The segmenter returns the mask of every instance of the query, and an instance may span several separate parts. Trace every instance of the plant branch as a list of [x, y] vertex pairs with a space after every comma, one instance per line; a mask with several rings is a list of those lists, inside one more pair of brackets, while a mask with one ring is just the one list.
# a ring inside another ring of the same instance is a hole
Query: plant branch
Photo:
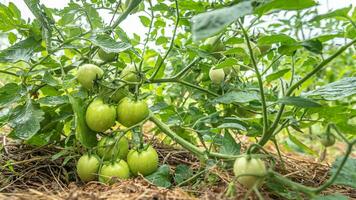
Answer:
[[164, 56], [160, 62], [158, 66], [149, 79], [150, 80], [154, 79], [155, 77], [158, 73], [164, 62], [168, 56], [173, 47], [175, 38], [177, 32], [178, 24], [180, 19], [179, 14], [179, 9], [178, 0], [175, 0], [176, 10], [176, 18], [175, 27], [173, 31], [173, 33], [170, 44], [169, 48]]
[[260, 93], [262, 106], [263, 124], [263, 135], [267, 133], [268, 125], [268, 117], [266, 101], [264, 93], [263, 84], [262, 78], [257, 65], [253, 51], [251, 46], [249, 37], [246, 31], [240, 21], [238, 19], [238, 23], [242, 31], [246, 41], [252, 63], [255, 70], [256, 75], [258, 80], [259, 89]]

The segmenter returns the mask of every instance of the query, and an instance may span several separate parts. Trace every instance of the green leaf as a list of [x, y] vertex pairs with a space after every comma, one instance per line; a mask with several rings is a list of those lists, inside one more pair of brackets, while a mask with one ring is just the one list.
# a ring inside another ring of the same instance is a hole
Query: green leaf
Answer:
[[302, 94], [302, 96], [308, 97], [311, 96], [319, 96], [324, 99], [327, 100], [338, 100], [344, 98], [349, 97], [356, 94], [356, 77], [347, 77], [320, 87], [317, 89]]
[[103, 49], [105, 52], [110, 53], [118, 53], [126, 50], [131, 48], [131, 45], [127, 43], [121, 42], [117, 42], [108, 35], [106, 34], [103, 34], [99, 35], [92, 35], [89, 39], [93, 44]]
[[266, 80], [267, 82], [271, 82], [272, 81], [281, 78], [279, 77], [283, 77], [286, 73], [290, 71], [290, 69], [283, 69], [281, 70], [280, 70], [276, 72], [270, 74], [266, 76]]
[[316, 39], [313, 40], [309, 40], [303, 41], [301, 45], [304, 47], [308, 50], [312, 52], [317, 54], [321, 54], [323, 49], [323, 47], [322, 43], [318, 40], [314, 40]]
[[96, 134], [94, 132], [90, 130], [86, 123], [85, 118], [86, 107], [82, 99], [76, 98], [71, 95], [68, 95], [69, 100], [72, 106], [73, 111], [75, 117], [76, 137], [82, 144], [84, 146], [88, 148], [96, 146], [97, 142]]
[[238, 60], [234, 58], [228, 58], [218, 64], [216, 67], [218, 69], [220, 68], [231, 67], [237, 64]]
[[26, 103], [24, 105], [20, 105], [15, 108], [12, 112], [9, 118], [9, 124], [13, 129], [11, 133], [9, 135], [13, 138], [22, 139], [26, 140], [30, 138], [37, 133], [40, 129], [40, 123], [44, 118], [44, 111], [40, 110], [38, 105], [33, 103], [31, 99], [28, 99]]
[[17, 38], [17, 35], [12, 32], [11, 31], [8, 35], [8, 39], [11, 45], [12, 45], [16, 42]]
[[309, 154], [313, 155], [317, 155], [317, 153], [310, 148], [304, 144], [299, 140], [291, 134], [288, 134], [290, 141], [291, 141], [296, 145], [303, 151]]
[[96, 8], [92, 7], [92, 5], [84, 1], [84, 6], [83, 8], [87, 15], [87, 17], [89, 21], [92, 26], [93, 29], [98, 29], [103, 27], [103, 22]]
[[[355, 183], [356, 177], [356, 170], [355, 172], [356, 166], [356, 159], [352, 158], [349, 157], [343, 167], [341, 171], [333, 184], [338, 185], [345, 185], [349, 186], [353, 188], [356, 188], [356, 181]], [[344, 157], [337, 157], [335, 161], [332, 166], [330, 173], [331, 175], [335, 174], [341, 163]]]
[[344, 18], [348, 17], [348, 14], [352, 7], [353, 6], [348, 6], [350, 7], [347, 7], [335, 10], [334, 11], [328, 12], [325, 14], [318, 15], [311, 19], [310, 22], [319, 21], [323, 19], [334, 18], [342, 17]]
[[11, 114], [11, 109], [8, 107], [4, 107], [6, 108], [2, 108], [0, 111], [0, 127], [1, 127], [6, 124], [9, 118], [10, 112]]
[[172, 185], [170, 181], [171, 180], [170, 169], [168, 165], [161, 165], [158, 170], [152, 174], [145, 177], [148, 181], [154, 185], [161, 187], [168, 188]]
[[179, 164], [176, 168], [174, 176], [174, 180], [176, 184], [179, 184], [188, 179], [192, 177], [193, 176], [193, 172], [191, 168], [188, 166], [183, 164]]
[[14, 83], [9, 83], [7, 84], [1, 88], [0, 89], [0, 97], [1, 95], [0, 102], [0, 107], [3, 106], [16, 102], [22, 98], [25, 94], [25, 92], [23, 88], [21, 86]]
[[228, 131], [226, 131], [222, 140], [222, 144], [220, 148], [219, 152], [223, 154], [233, 155], [237, 155], [240, 154], [241, 146], [241, 144], [240, 143], [236, 143], [236, 141], [231, 135]]
[[253, 91], [246, 92], [244, 91], [233, 91], [228, 93], [227, 93], [219, 97], [215, 98], [214, 102], [226, 104], [237, 103], [247, 103], [255, 100], [259, 100], [259, 97], [257, 92]]
[[0, 30], [6, 32], [12, 30], [16, 28], [25, 28], [25, 21], [21, 19], [21, 14], [17, 7], [11, 2], [10, 2], [8, 7], [3, 4], [0, 3]]
[[277, 43], [284, 44], [294, 44], [298, 42], [293, 38], [287, 35], [283, 34], [274, 34], [276, 35], [264, 36], [260, 37], [257, 42], [260, 45], [269, 45]]
[[226, 27], [239, 18], [252, 13], [253, 9], [250, 1], [244, 1], [233, 6], [212, 11], [196, 15], [192, 19], [192, 28], [193, 40], [196, 41], [213, 36], [221, 31]]
[[145, 27], [149, 27], [150, 25], [150, 21], [151, 21], [148, 17], [144, 16], [139, 16], [141, 22]]
[[37, 51], [40, 47], [40, 42], [35, 40], [35, 39], [31, 37], [17, 43], [10, 47], [0, 52], [0, 62], [10, 62], [14, 63], [20, 61], [24, 61], [28, 62], [33, 55], [35, 51]]
[[350, 199], [348, 197], [341, 194], [332, 194], [328, 195], [319, 195], [311, 199], [314, 200], [346, 200]]
[[46, 96], [44, 97], [39, 99], [38, 102], [39, 103], [45, 105], [53, 106], [69, 103], [69, 100], [67, 96]]
[[322, 106], [318, 103], [310, 99], [309, 99], [302, 97], [298, 96], [296, 97], [284, 97], [278, 100], [278, 102], [287, 105], [291, 105], [304, 108], [320, 107]]
[[292, 0], [294, 1], [286, 0], [274, 0], [270, 1], [265, 1], [268, 3], [263, 4], [255, 9], [255, 13], [259, 14], [257, 15], [262, 15], [270, 11], [277, 10], [300, 10], [308, 8], [314, 6], [318, 5], [317, 4], [314, 0]]
[[238, 123], [224, 123], [220, 125], [216, 128], [225, 129], [236, 129], [245, 131], [247, 130], [246, 127], [245, 127], [242, 125]]

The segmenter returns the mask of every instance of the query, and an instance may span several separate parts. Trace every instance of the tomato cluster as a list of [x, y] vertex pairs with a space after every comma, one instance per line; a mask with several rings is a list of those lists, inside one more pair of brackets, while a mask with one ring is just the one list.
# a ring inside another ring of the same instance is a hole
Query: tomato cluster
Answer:
[[[103, 135], [94, 149], [94, 153], [81, 155], [77, 163], [77, 173], [80, 179], [85, 182], [98, 179], [100, 182], [112, 184], [116, 180], [129, 178], [131, 174], [136, 175], [140, 174], [145, 176], [157, 171], [159, 161], [157, 152], [151, 145], [141, 145], [142, 148], [129, 150], [129, 139], [122, 134]], [[84, 64], [78, 68], [77, 79], [82, 87], [90, 91], [95, 91], [98, 87], [105, 93], [111, 93], [110, 99], [103, 98], [104, 95], [97, 97], [88, 105], [85, 115], [85, 121], [88, 127], [94, 132], [107, 133], [110, 128], [116, 125], [116, 121], [128, 128], [132, 128], [149, 116], [149, 109], [147, 103], [142, 100], [134, 100], [129, 97], [129, 91], [126, 87], [113, 91], [109, 88], [101, 88], [97, 83], [103, 78], [104, 72], [100, 67], [92, 64]], [[140, 81], [134, 66], [128, 66], [120, 73], [120, 79], [128, 83]], [[118, 56], [114, 53], [108, 53], [101, 49], [98, 52], [98, 56], [105, 62], [113, 61]]]

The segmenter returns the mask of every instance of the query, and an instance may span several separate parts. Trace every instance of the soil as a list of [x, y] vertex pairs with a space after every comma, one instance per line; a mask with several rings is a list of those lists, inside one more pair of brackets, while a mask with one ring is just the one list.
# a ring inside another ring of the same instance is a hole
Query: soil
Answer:
[[[66, 150], [53, 146], [49, 146], [34, 148], [23, 144], [7, 141], [6, 146], [0, 154], [0, 164], [1, 168], [0, 181], [0, 199], [34, 199], [38, 200], [45, 199], [67, 199], [71, 200], [88, 199], [92, 200], [103, 199], [206, 199], [243, 199], [247, 192], [244, 188], [236, 183], [228, 188], [229, 183], [234, 182], [232, 172], [228, 170], [224, 170], [220, 167], [214, 167], [207, 171], [197, 178], [180, 187], [173, 187], [169, 189], [161, 188], [154, 186], [142, 177], [138, 177], [116, 183], [116, 184], [109, 186], [95, 181], [84, 184], [75, 176], [75, 164], [76, 156], [69, 154], [65, 154]], [[319, 162], [296, 155], [283, 155], [284, 166], [279, 162], [276, 163], [275, 170], [295, 181], [310, 186], [317, 186], [323, 183], [328, 177], [330, 166], [327, 164]], [[179, 148], [167, 147], [160, 144], [155, 144], [160, 156], [160, 164], [167, 164], [171, 167], [172, 173], [178, 164], [185, 164], [197, 171], [201, 165], [199, 161], [188, 152]], [[352, 198], [356, 198], [356, 190], [345, 186], [332, 186], [323, 192], [324, 194], [339, 193]], [[266, 184], [259, 190], [265, 199], [285, 199], [267, 189]], [[253, 192], [247, 199], [259, 199]], [[58, 156], [62, 154], [66, 156]]]

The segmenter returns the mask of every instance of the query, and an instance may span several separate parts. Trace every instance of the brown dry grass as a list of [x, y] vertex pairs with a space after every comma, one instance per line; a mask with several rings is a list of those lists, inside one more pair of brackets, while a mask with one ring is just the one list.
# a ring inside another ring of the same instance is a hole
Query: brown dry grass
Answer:
[[[6, 145], [6, 152], [0, 154], [0, 164], [1, 168], [0, 181], [0, 199], [59, 199], [57, 200], [66, 199], [74, 200], [79, 199], [140, 199], [230, 199], [226, 195], [226, 189], [228, 184], [234, 180], [231, 171], [223, 170], [217, 167], [213, 168], [198, 179], [183, 187], [174, 187], [170, 189], [165, 189], [154, 186], [141, 177], [137, 177], [108, 186], [97, 182], [91, 182], [84, 185], [77, 180], [73, 169], [75, 164], [74, 159], [64, 166], [62, 166], [64, 157], [52, 161], [51, 156], [63, 149], [52, 146], [37, 148], [32, 148], [26, 145], [11, 143]], [[302, 157], [296, 156], [284, 156], [285, 168], [278, 162], [275, 170], [297, 182], [310, 186], [318, 186], [326, 180], [328, 175], [329, 166]], [[177, 164], [188, 164], [193, 169], [197, 170], [200, 165], [199, 161], [185, 150], [155, 144], [159, 152], [161, 163], [169, 164], [173, 170]], [[338, 186], [333, 186], [324, 191], [325, 194], [337, 192], [356, 199], [356, 191], [348, 187]], [[261, 192], [265, 199], [283, 199], [270, 191], [266, 187], [262, 187]], [[236, 192], [232, 199], [242, 199], [247, 191], [240, 185], [235, 186]], [[249, 199], [258, 199], [253, 194]]]

